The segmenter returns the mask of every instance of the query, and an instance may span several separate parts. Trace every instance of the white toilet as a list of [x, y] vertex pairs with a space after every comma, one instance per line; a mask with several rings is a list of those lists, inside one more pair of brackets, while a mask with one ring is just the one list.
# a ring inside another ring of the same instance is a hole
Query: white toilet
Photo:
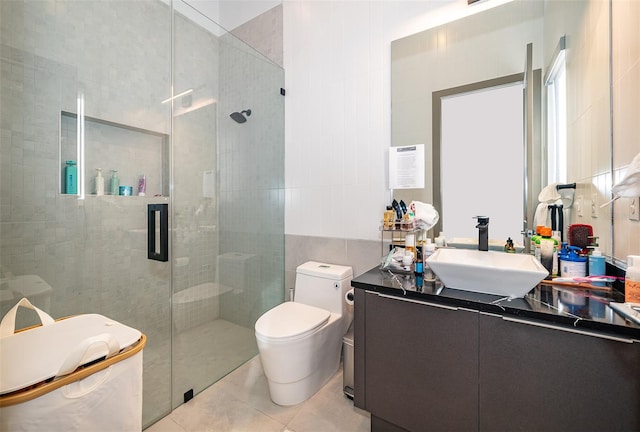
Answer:
[[281, 304], [263, 314], [255, 323], [255, 334], [263, 367], [268, 383], [271, 399], [278, 405], [288, 406], [300, 403], [312, 396], [334, 375], [339, 366], [342, 340], [353, 318], [353, 307], [346, 303], [345, 294], [349, 290], [353, 273], [350, 267], [310, 261], [298, 266], [296, 273], [295, 292], [295, 301]]

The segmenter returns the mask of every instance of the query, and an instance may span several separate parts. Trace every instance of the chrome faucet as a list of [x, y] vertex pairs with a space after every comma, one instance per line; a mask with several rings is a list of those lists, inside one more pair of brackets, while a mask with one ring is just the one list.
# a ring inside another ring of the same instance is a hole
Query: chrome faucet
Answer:
[[476, 216], [473, 218], [477, 219], [478, 223], [475, 227], [479, 229], [478, 236], [478, 251], [488, 251], [488, 233], [489, 217], [483, 216]]

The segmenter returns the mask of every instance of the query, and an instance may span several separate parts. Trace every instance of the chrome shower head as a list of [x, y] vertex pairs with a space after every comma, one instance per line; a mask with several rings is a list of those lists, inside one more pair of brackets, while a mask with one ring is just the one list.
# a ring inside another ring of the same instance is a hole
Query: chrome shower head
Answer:
[[240, 112], [233, 112], [230, 116], [232, 119], [238, 123], [242, 123], [246, 122], [247, 118], [245, 117], [245, 113], [247, 117], [251, 115], [251, 111], [252, 110], [248, 109]]

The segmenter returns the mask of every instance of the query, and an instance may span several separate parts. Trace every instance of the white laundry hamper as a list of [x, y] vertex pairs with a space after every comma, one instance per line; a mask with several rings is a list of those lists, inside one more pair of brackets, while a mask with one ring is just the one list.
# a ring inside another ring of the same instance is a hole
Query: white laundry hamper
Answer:
[[[0, 431], [44, 431], [48, 432], [67, 431], [99, 432], [140, 431], [142, 427], [142, 352], [147, 339], [141, 332], [98, 314], [86, 314], [55, 320], [24, 298], [5, 315], [0, 324]], [[15, 332], [15, 316], [20, 305], [35, 310], [43, 325]]]

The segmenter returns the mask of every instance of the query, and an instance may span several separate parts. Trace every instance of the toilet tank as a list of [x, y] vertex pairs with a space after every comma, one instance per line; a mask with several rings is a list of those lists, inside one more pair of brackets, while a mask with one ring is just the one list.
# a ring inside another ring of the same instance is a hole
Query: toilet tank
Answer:
[[347, 304], [344, 298], [346, 292], [351, 288], [350, 284], [353, 274], [352, 267], [346, 266], [310, 261], [297, 267], [296, 273], [295, 292], [295, 301], [328, 310], [333, 313], [347, 314]]

